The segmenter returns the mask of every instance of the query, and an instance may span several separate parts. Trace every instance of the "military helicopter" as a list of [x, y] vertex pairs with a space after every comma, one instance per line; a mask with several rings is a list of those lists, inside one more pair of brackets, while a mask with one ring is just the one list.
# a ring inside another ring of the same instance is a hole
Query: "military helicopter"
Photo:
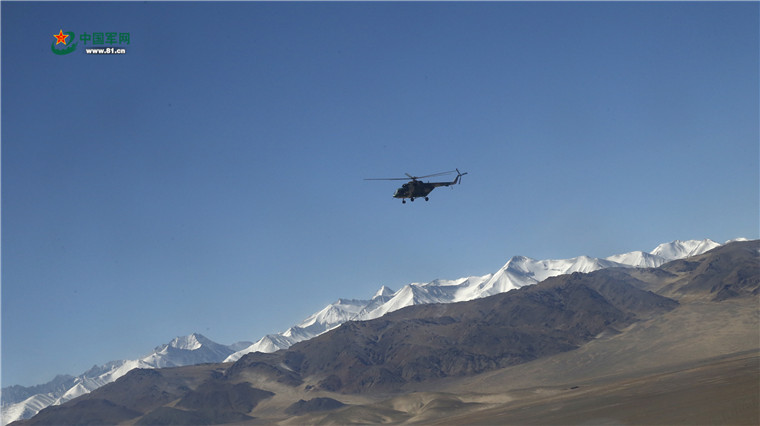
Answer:
[[[430, 201], [427, 195], [437, 187], [454, 185], [455, 184], [461, 184], [461, 177], [468, 172], [462, 173], [457, 169], [453, 171], [442, 172], [423, 176], [415, 176], [405, 173], [408, 178], [369, 178], [364, 180], [409, 180], [409, 182], [405, 183], [395, 191], [393, 198], [402, 198], [402, 203], [406, 204], [406, 198], [413, 202], [415, 198], [424, 197], [425, 201]], [[456, 171], [457, 175], [452, 182], [424, 182], [417, 180], [420, 179], [454, 173]]]

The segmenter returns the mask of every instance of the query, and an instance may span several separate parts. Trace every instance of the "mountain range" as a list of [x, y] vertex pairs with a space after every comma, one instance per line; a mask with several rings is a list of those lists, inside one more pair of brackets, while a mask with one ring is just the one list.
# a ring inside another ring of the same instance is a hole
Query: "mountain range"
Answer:
[[396, 292], [383, 285], [370, 300], [353, 300], [341, 299], [309, 317], [301, 323], [280, 333], [265, 336], [250, 346], [229, 356], [225, 361], [234, 362], [247, 353], [256, 352], [269, 353], [288, 348], [295, 343], [315, 337], [347, 321], [357, 321], [373, 319], [407, 306], [434, 303], [451, 303], [472, 300], [497, 294], [540, 282], [550, 277], [576, 272], [590, 272], [601, 269], [615, 267], [657, 267], [669, 261], [703, 253], [721, 245], [711, 240], [676, 241], [660, 244], [649, 253], [640, 251], [610, 256], [602, 259], [585, 256], [558, 260], [537, 260], [523, 256], [512, 257], [504, 266], [495, 273], [452, 280], [437, 280], [427, 283], [410, 283]]
[[754, 424], [760, 414], [760, 337], [757, 333], [760, 286], [760, 241], [739, 241], [652, 268], [615, 267], [550, 276], [539, 283], [468, 301], [423, 304], [404, 307], [372, 320], [349, 321], [318, 336], [274, 353], [250, 352], [235, 362], [159, 369], [136, 369], [110, 384], [60, 406], [48, 407], [23, 424], [307, 424], [412, 423], [447, 424], [470, 423], [592, 424], [711, 423]]
[[188, 336], [178, 337], [167, 344], [159, 345], [148, 355], [136, 360], [126, 360], [114, 361], [95, 367], [76, 377], [60, 375], [47, 384], [32, 387], [10, 386], [2, 389], [3, 406], [2, 411], [3, 425], [35, 415], [40, 410], [51, 405], [58, 405], [92, 391], [121, 377], [131, 370], [138, 368], [157, 368], [174, 367], [206, 363], [220, 363], [231, 354], [237, 352], [243, 347], [250, 346], [251, 342], [242, 342], [227, 346], [218, 344], [200, 334], [195, 333]]
[[437, 280], [427, 283], [411, 283], [396, 291], [383, 286], [368, 300], [340, 299], [283, 332], [264, 336], [255, 343], [243, 342], [228, 346], [218, 344], [199, 334], [176, 338], [171, 342], [158, 347], [150, 354], [137, 360], [114, 361], [101, 366], [96, 366], [77, 377], [59, 376], [47, 384], [32, 387], [12, 386], [2, 389], [2, 424], [31, 417], [45, 407], [63, 403], [114, 381], [134, 368], [159, 368], [190, 365], [204, 363], [235, 362], [248, 353], [258, 352], [269, 353], [288, 348], [296, 343], [314, 338], [349, 321], [359, 321], [375, 319], [408, 306], [428, 304], [446, 304], [479, 299], [537, 283], [551, 277], [578, 272], [590, 272], [602, 269], [618, 267], [632, 268], [657, 267], [667, 262], [703, 253], [721, 245], [711, 240], [675, 241], [659, 245], [650, 252], [637, 251], [601, 258], [583, 256], [558, 260], [537, 260], [522, 256], [513, 257], [495, 273], [452, 280]]

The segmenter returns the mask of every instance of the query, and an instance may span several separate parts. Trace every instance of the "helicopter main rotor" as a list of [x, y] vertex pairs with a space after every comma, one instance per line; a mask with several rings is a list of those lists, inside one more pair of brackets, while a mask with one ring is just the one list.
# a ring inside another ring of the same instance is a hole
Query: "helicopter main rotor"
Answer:
[[420, 176], [413, 176], [407, 173], [405, 173], [407, 177], [405, 178], [368, 178], [363, 180], [407, 180], [416, 181], [419, 179], [437, 176], [454, 173], [457, 171], [448, 171], [446, 172], [441, 172], [428, 175]]

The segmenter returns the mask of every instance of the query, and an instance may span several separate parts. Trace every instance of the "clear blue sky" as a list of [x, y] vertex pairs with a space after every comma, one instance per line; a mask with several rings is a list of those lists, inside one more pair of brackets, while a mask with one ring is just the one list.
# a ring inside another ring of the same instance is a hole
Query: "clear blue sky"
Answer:
[[[758, 237], [759, 188], [758, 107], [758, 3], [333, 3], [2, 3], [2, 385], [43, 383], [59, 373], [78, 374], [97, 363], [142, 356], [176, 336], [197, 332], [226, 345], [281, 331], [338, 298], [369, 298], [382, 284], [397, 289], [408, 283], [493, 273], [513, 255], [547, 258], [602, 256], [651, 248], [674, 239]], [[363, 178], [429, 174], [456, 168], [469, 172], [460, 187], [435, 189], [429, 202], [402, 203], [390, 197], [399, 182], [370, 182]], [[54, 55], [49, 47], [58, 31], [130, 33], [125, 56], [89, 56], [81, 45], [70, 55]]]

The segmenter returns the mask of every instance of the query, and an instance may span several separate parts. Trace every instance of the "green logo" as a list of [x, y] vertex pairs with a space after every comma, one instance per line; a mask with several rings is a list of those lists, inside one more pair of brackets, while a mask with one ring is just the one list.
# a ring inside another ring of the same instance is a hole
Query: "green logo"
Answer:
[[75, 51], [79, 42], [82, 42], [84, 46], [84, 53], [91, 55], [121, 55], [126, 53], [126, 45], [130, 45], [131, 39], [129, 32], [81, 32], [78, 38], [74, 32], [70, 31], [64, 33], [61, 28], [58, 34], [53, 34], [55, 40], [51, 45], [51, 51], [57, 55], [66, 55]]
[[[67, 44], [67, 38], [71, 37], [70, 41], [75, 40], [75, 34], [72, 32], [68, 32], [64, 33], [61, 28], [58, 34], [52, 35], [57, 39], [51, 45], [51, 49], [54, 54], [61, 55], [65, 55], [70, 53], [74, 51], [77, 47], [77, 43]], [[63, 47], [59, 47], [58, 44], [63, 44]]]

